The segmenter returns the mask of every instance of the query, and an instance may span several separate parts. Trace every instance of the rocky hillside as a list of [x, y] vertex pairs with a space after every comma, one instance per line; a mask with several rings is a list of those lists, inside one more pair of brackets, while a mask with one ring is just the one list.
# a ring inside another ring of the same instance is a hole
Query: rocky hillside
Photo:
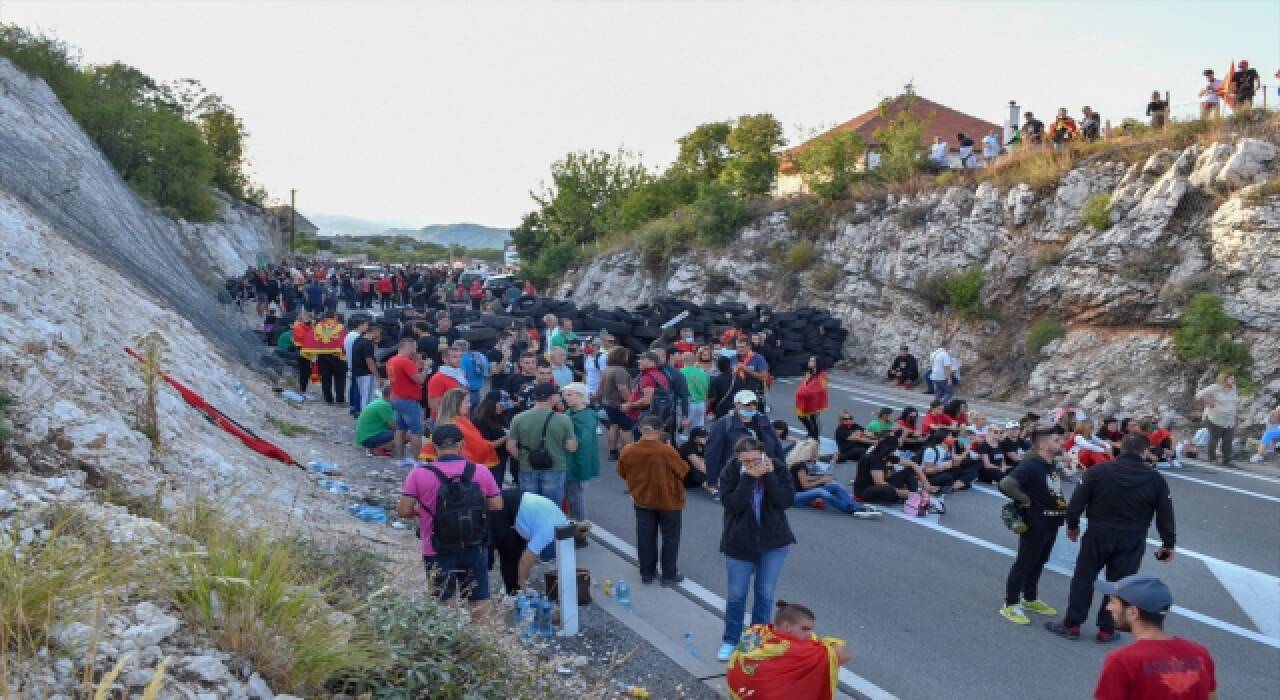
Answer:
[[[783, 308], [804, 303], [825, 305], [851, 329], [845, 348], [852, 369], [879, 376], [903, 342], [925, 357], [943, 336], [953, 339], [970, 392], [1026, 400], [1030, 406], [1060, 401], [1077, 402], [1092, 412], [1157, 412], [1178, 421], [1192, 411], [1191, 392], [1204, 377], [1173, 358], [1171, 331], [1183, 306], [1195, 291], [1212, 291], [1240, 324], [1253, 356], [1259, 391], [1246, 403], [1247, 422], [1258, 423], [1280, 393], [1280, 199], [1261, 184], [1280, 173], [1280, 150], [1268, 139], [1238, 137], [1204, 146], [1162, 150], [1136, 164], [1094, 159], [1078, 165], [1053, 186], [1038, 191], [1024, 184], [1002, 189], [988, 182], [859, 201], [818, 229], [792, 221], [796, 208], [777, 210], [741, 230], [738, 242], [722, 252], [695, 251], [673, 256], [654, 270], [639, 253], [628, 249], [606, 254], [566, 276], [559, 292], [575, 299], [627, 307], [665, 294], [701, 301], [767, 302]], [[964, 320], [940, 303], [929, 281], [976, 266], [982, 269], [981, 301], [994, 312], [988, 320]], [[1067, 334], [1031, 355], [1026, 348], [1027, 328], [1040, 318], [1061, 321]], [[1083, 222], [1087, 201], [1097, 194], [1110, 195], [1109, 225], [1100, 230]], [[815, 263], [787, 268], [786, 251], [802, 239], [814, 242]]]
[[[239, 273], [261, 256], [278, 257], [282, 249], [280, 232], [272, 219], [256, 208], [222, 197], [220, 220], [210, 223], [191, 223], [172, 219], [139, 199], [122, 180], [41, 79], [32, 78], [5, 59], [0, 59], [0, 176], [0, 193], [6, 194], [10, 204], [21, 203], [27, 215], [172, 308], [224, 348], [253, 360], [258, 351], [239, 330], [219, 321], [213, 293], [225, 275]], [[58, 279], [71, 288], [85, 281], [62, 276], [55, 260], [49, 260]], [[86, 303], [94, 297], [85, 290]], [[40, 295], [28, 299], [38, 304]], [[10, 231], [1, 231], [7, 242]]]

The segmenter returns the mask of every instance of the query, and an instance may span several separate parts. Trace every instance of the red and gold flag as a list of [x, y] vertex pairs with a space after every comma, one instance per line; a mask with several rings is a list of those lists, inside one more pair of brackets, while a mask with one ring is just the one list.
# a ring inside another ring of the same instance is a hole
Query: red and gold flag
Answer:
[[345, 360], [345, 354], [343, 344], [346, 334], [346, 330], [343, 324], [335, 319], [322, 319], [311, 328], [300, 341], [295, 330], [294, 342], [300, 347], [300, 354], [307, 359], [314, 359], [320, 355], [336, 355], [341, 359]]
[[759, 641], [749, 650], [737, 649], [730, 659], [726, 679], [731, 697], [737, 700], [827, 700], [833, 699], [838, 683], [839, 662], [835, 648], [844, 644], [842, 640], [830, 637], [802, 639], [777, 630], [771, 625], [753, 625], [749, 633]]

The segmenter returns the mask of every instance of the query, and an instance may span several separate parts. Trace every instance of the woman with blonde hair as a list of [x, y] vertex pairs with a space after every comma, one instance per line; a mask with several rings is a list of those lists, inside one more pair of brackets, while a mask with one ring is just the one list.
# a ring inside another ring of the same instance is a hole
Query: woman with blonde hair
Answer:
[[1107, 442], [1097, 436], [1091, 420], [1086, 419], [1076, 423], [1070, 446], [1064, 445], [1068, 450], [1068, 454], [1073, 457], [1082, 469], [1088, 469], [1097, 464], [1108, 461], [1112, 458], [1111, 448]]
[[[435, 421], [436, 428], [442, 425], [454, 425], [463, 433], [463, 445], [460, 453], [467, 461], [493, 469], [500, 463], [493, 443], [486, 439], [469, 418], [471, 408], [469, 390], [461, 388], [449, 389], [442, 397]], [[432, 461], [438, 456], [433, 445], [426, 440], [418, 457], [420, 461]]]
[[794, 507], [809, 506], [823, 510], [828, 504], [844, 513], [857, 518], [874, 518], [882, 515], [876, 508], [861, 503], [855, 498], [829, 474], [816, 468], [820, 450], [819, 441], [814, 439], [803, 439], [787, 454], [786, 463], [791, 473], [795, 488]]

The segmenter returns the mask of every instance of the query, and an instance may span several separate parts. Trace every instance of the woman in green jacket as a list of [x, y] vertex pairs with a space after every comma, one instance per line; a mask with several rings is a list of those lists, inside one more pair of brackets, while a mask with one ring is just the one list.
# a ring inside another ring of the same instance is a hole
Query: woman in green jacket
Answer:
[[575, 382], [562, 387], [561, 394], [568, 408], [567, 413], [573, 424], [575, 436], [578, 442], [578, 450], [567, 455], [565, 492], [571, 520], [581, 522], [586, 521], [586, 482], [599, 476], [599, 465], [597, 443], [598, 414], [589, 404], [587, 388], [583, 383]]

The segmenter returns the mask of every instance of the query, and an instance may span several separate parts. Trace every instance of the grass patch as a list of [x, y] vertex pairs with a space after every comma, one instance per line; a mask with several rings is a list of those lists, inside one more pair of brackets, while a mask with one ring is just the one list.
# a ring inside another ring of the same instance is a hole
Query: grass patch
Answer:
[[831, 291], [843, 280], [845, 273], [843, 268], [833, 263], [827, 262], [820, 265], [810, 273], [810, 283], [815, 289], [825, 291]]
[[948, 276], [944, 283], [947, 304], [954, 309], [961, 318], [967, 320], [985, 319], [995, 317], [994, 311], [985, 306], [981, 302], [981, 292], [983, 284], [983, 275], [980, 267], [975, 266], [964, 272]]
[[1266, 199], [1271, 197], [1280, 196], [1280, 177], [1274, 177], [1249, 190], [1244, 199], [1245, 203], [1251, 206], [1259, 206], [1264, 203]]
[[117, 505], [123, 507], [132, 515], [158, 521], [163, 518], [163, 510], [160, 505], [161, 501], [161, 493], [158, 487], [153, 494], [143, 495], [137, 495], [119, 487], [114, 481], [108, 481], [105, 487], [98, 494], [99, 498], [102, 503]]
[[0, 443], [11, 436], [11, 432], [5, 423], [9, 417], [9, 411], [14, 404], [14, 397], [7, 389], [0, 389]]
[[1135, 282], [1144, 281], [1150, 282], [1159, 279], [1167, 274], [1169, 270], [1180, 262], [1181, 257], [1176, 249], [1168, 247], [1161, 247], [1149, 249], [1135, 250], [1128, 253], [1122, 261], [1118, 271], [1121, 277]]
[[1205, 270], [1191, 275], [1177, 285], [1168, 285], [1164, 291], [1165, 300], [1175, 306], [1183, 306], [1189, 303], [1198, 293], [1215, 293], [1222, 284], [1224, 280], [1220, 273], [1210, 270]]
[[1031, 326], [1028, 332], [1026, 342], [1028, 351], [1032, 354], [1037, 354], [1046, 346], [1053, 341], [1065, 335], [1065, 329], [1062, 323], [1055, 319], [1040, 319]]
[[807, 240], [801, 240], [789, 246], [785, 254], [784, 261], [785, 267], [792, 272], [798, 272], [807, 269], [812, 266], [817, 259], [817, 251], [813, 243]]
[[318, 435], [320, 432], [313, 429], [278, 417], [271, 414], [266, 414], [266, 419], [269, 424], [284, 436], [289, 437], [295, 437], [309, 435]]
[[817, 201], [807, 201], [799, 204], [788, 213], [788, 223], [792, 229], [812, 239], [821, 238], [831, 232], [834, 218], [830, 209]]
[[189, 622], [205, 630], [221, 650], [242, 655], [278, 690], [313, 695], [322, 689], [326, 681], [342, 672], [378, 668], [386, 661], [368, 630], [357, 624], [349, 609], [333, 608], [322, 593], [331, 572], [312, 569], [294, 547], [278, 545], [263, 530], [240, 531], [219, 512], [206, 503], [198, 503], [184, 511], [172, 525], [200, 545], [175, 553], [174, 564], [179, 573], [170, 596]]
[[922, 227], [927, 223], [928, 217], [929, 207], [922, 205], [917, 206], [908, 206], [899, 211], [897, 215], [897, 220], [900, 226], [904, 228], [911, 228]]
[[1055, 266], [1062, 262], [1066, 255], [1065, 249], [1060, 247], [1048, 247], [1040, 250], [1037, 254], [1034, 261], [1036, 269], [1042, 269]]
[[1096, 231], [1101, 232], [1110, 228], [1112, 224], [1111, 217], [1110, 195], [1103, 193], [1090, 196], [1086, 201], [1081, 213], [1082, 223], [1091, 227]]

